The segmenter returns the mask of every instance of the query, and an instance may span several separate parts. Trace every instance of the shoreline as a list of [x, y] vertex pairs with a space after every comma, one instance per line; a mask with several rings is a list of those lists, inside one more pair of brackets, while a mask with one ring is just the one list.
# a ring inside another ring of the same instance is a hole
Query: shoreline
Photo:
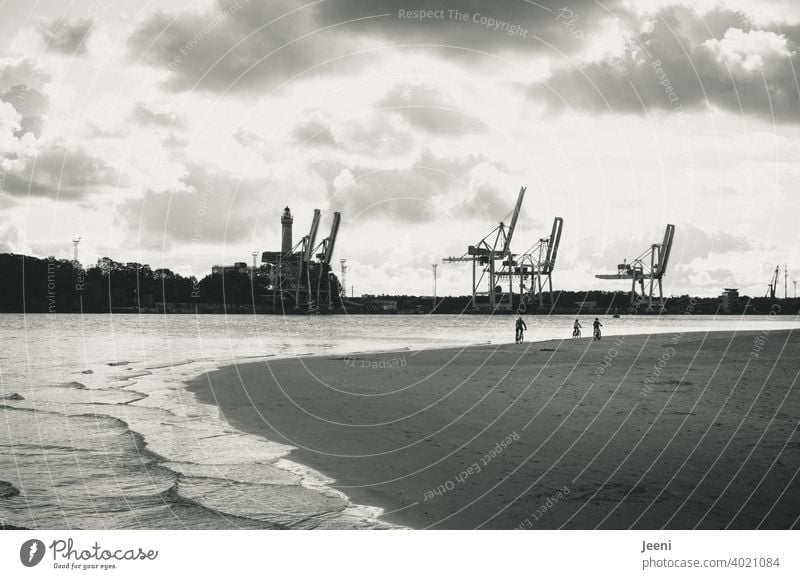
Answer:
[[[414, 528], [718, 528], [791, 528], [800, 512], [796, 482], [788, 483], [783, 475], [800, 467], [800, 444], [774, 390], [792, 410], [800, 406], [778, 346], [791, 347], [800, 344], [797, 330], [680, 333], [677, 344], [669, 346], [670, 334], [608, 336], [594, 344], [589, 338], [432, 349], [268, 359], [223, 367], [187, 382], [199, 401], [217, 405], [226, 423], [241, 431], [294, 447], [286, 459], [324, 474], [353, 503], [382, 508], [381, 520]], [[763, 335], [765, 344], [745, 369], [749, 376], [762, 376], [752, 368], [774, 364], [769, 390], [746, 384], [732, 388], [758, 337]], [[669, 347], [673, 351], [647, 392], [642, 387]], [[776, 416], [754, 419], [764, 401], [776, 406]], [[753, 478], [753, 471], [766, 474], [754, 490], [741, 482]], [[784, 506], [767, 512], [770, 498]], [[736, 429], [736, 417], [749, 407], [744, 419]], [[721, 453], [726, 456], [705, 469]]]

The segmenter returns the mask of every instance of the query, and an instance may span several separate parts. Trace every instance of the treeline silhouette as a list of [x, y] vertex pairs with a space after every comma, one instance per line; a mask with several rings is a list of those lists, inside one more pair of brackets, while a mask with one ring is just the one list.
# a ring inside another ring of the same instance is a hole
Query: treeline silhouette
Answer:
[[0, 254], [0, 312], [59, 312], [160, 311], [184, 308], [201, 309], [228, 304], [232, 306], [246, 306], [253, 303], [253, 294], [264, 294], [263, 281], [258, 278], [251, 280], [250, 274], [232, 271], [221, 274], [210, 274], [199, 280], [192, 276], [186, 277], [166, 269], [151, 269], [150, 265], [131, 262], [123, 263], [104, 257], [94, 265], [85, 269], [75, 266], [70, 260], [50, 258], [43, 259], [15, 254]]

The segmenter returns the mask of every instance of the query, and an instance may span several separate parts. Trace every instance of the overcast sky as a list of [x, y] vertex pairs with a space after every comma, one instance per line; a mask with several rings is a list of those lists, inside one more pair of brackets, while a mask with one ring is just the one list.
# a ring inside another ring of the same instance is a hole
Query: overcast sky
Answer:
[[[280, 248], [279, 218], [285, 204], [293, 208], [295, 240], [306, 233], [314, 207], [323, 211], [320, 239], [327, 234], [333, 210], [343, 212], [336, 258], [348, 258], [348, 281], [357, 293], [432, 293], [431, 265], [450, 255], [459, 255], [510, 215], [519, 187], [528, 190], [514, 245], [520, 252], [548, 233], [555, 215], [566, 222], [554, 283], [565, 289], [625, 289], [627, 284], [593, 279], [661, 239], [666, 223], [676, 224], [675, 248], [665, 283], [667, 294], [717, 295], [724, 286], [763, 296], [774, 266], [786, 263], [799, 280], [800, 86], [797, 75], [800, 5], [796, 0], [617, 0], [379, 1], [203, 0], [197, 2], [113, 0], [0, 0], [0, 251], [70, 257], [72, 239], [81, 235], [81, 261], [88, 265], [103, 255], [204, 276], [212, 264], [251, 260], [251, 252]], [[439, 294], [467, 295], [471, 281], [468, 269], [440, 265]]]

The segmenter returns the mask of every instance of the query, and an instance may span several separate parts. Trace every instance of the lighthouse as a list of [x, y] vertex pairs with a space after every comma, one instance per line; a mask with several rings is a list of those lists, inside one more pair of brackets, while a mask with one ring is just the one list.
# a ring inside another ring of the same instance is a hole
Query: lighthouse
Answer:
[[288, 206], [285, 208], [281, 217], [282, 233], [282, 237], [281, 252], [284, 254], [290, 254], [292, 250], [292, 228], [293, 218]]

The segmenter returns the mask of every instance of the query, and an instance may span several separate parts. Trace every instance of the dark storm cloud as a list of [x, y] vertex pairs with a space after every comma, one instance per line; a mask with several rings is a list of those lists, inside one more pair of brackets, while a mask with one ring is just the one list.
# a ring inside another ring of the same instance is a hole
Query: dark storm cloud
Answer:
[[[468, 51], [485, 51], [489, 53], [506, 50], [517, 52], [548, 50], [544, 43], [557, 44], [562, 51], [580, 44], [580, 40], [566, 29], [559, 15], [565, 9], [580, 17], [583, 22], [590, 22], [599, 15], [607, 14], [617, 2], [609, 2], [602, 6], [592, 0], [502, 0], [490, 3], [483, 0], [443, 0], [439, 2], [423, 0], [331, 0], [320, 4], [315, 8], [319, 24], [337, 23], [372, 15], [388, 15], [353, 26], [357, 31], [367, 35], [381, 36], [397, 43], [418, 43], [444, 47], [449, 46], [469, 49], [461, 57], [475, 59], [478, 55]], [[459, 56], [457, 51], [450, 51], [453, 57]]]
[[[594, 15], [605, 14], [604, 9], [590, 0], [543, 1], [537, 5], [526, 0], [508, 0], [493, 4], [476, 1], [450, 1], [436, 6], [448, 15], [443, 19], [418, 19], [402, 16], [414, 10], [430, 8], [430, 2], [416, 0], [411, 2], [393, 1], [363, 2], [331, 0], [309, 5], [296, 0], [280, 0], [267, 3], [250, 0], [218, 0], [214, 10], [201, 13], [186, 11], [176, 14], [158, 13], [145, 21], [128, 40], [131, 58], [170, 71], [167, 86], [175, 90], [197, 88], [217, 91], [268, 90], [294, 76], [336, 72], [346, 73], [367, 68], [371, 61], [369, 55], [348, 55], [345, 59], [314, 68], [324, 62], [358, 49], [357, 39], [370, 38], [380, 43], [398, 44], [419, 43], [430, 45], [426, 50], [442, 51], [451, 58], [474, 61], [481, 58], [480, 51], [490, 53], [508, 50], [523, 52], [549, 50], [541, 41], [557, 43], [562, 51], [582, 44], [556, 17], [564, 6], [569, 6], [590, 22]], [[469, 16], [466, 21], [451, 17], [450, 9]]]
[[294, 10], [302, 5], [291, 0], [264, 2], [249, 0], [218, 0], [215, 9], [207, 12], [185, 11], [177, 15], [161, 13], [153, 15], [142, 24], [128, 41], [132, 58], [167, 70], [171, 73], [167, 85], [172, 90], [198, 89], [219, 91], [266, 90], [334, 55], [339, 42], [334, 34], [321, 30], [312, 20], [312, 12], [308, 9]]
[[265, 193], [270, 187], [267, 179], [242, 179], [198, 165], [189, 165], [187, 175], [183, 180], [187, 188], [181, 191], [163, 192], [147, 191], [143, 197], [125, 202], [120, 208], [114, 220], [127, 229], [130, 237], [136, 242], [152, 248], [168, 245], [174, 242], [203, 244], [240, 241], [251, 237], [258, 226], [258, 209], [264, 201]]
[[[605, 112], [629, 112], [644, 113], [651, 110], [663, 110], [676, 112], [713, 106], [745, 114], [752, 114], [779, 121], [800, 121], [800, 103], [796, 74], [798, 63], [795, 41], [768, 31], [751, 30], [740, 18], [730, 14], [716, 14], [709, 20], [712, 27], [710, 31], [689, 20], [685, 9], [669, 9], [660, 14], [652, 31], [638, 36], [638, 43], [623, 57], [610, 62], [597, 62], [585, 66], [560, 68], [548, 81], [530, 86], [531, 98], [547, 103], [555, 109], [570, 107]], [[744, 29], [726, 27], [733, 23], [740, 24]]]
[[25, 159], [14, 168], [7, 171], [5, 177], [5, 189], [9, 194], [17, 196], [29, 195], [56, 199], [73, 200], [83, 199], [99, 188], [106, 186], [117, 186], [119, 178], [118, 172], [105, 165], [103, 161], [83, 151], [61, 146], [55, 146], [34, 157]]
[[72, 55], [77, 54], [82, 54], [86, 52], [86, 44], [92, 25], [91, 20], [85, 20], [70, 22], [63, 20], [49, 22], [41, 25], [39, 30], [43, 37], [48, 50]]
[[401, 82], [392, 87], [377, 105], [398, 114], [413, 127], [435, 134], [454, 136], [485, 131], [486, 127], [484, 123], [467, 112], [461, 110], [455, 105], [450, 102], [446, 94], [436, 88], [410, 82]]

